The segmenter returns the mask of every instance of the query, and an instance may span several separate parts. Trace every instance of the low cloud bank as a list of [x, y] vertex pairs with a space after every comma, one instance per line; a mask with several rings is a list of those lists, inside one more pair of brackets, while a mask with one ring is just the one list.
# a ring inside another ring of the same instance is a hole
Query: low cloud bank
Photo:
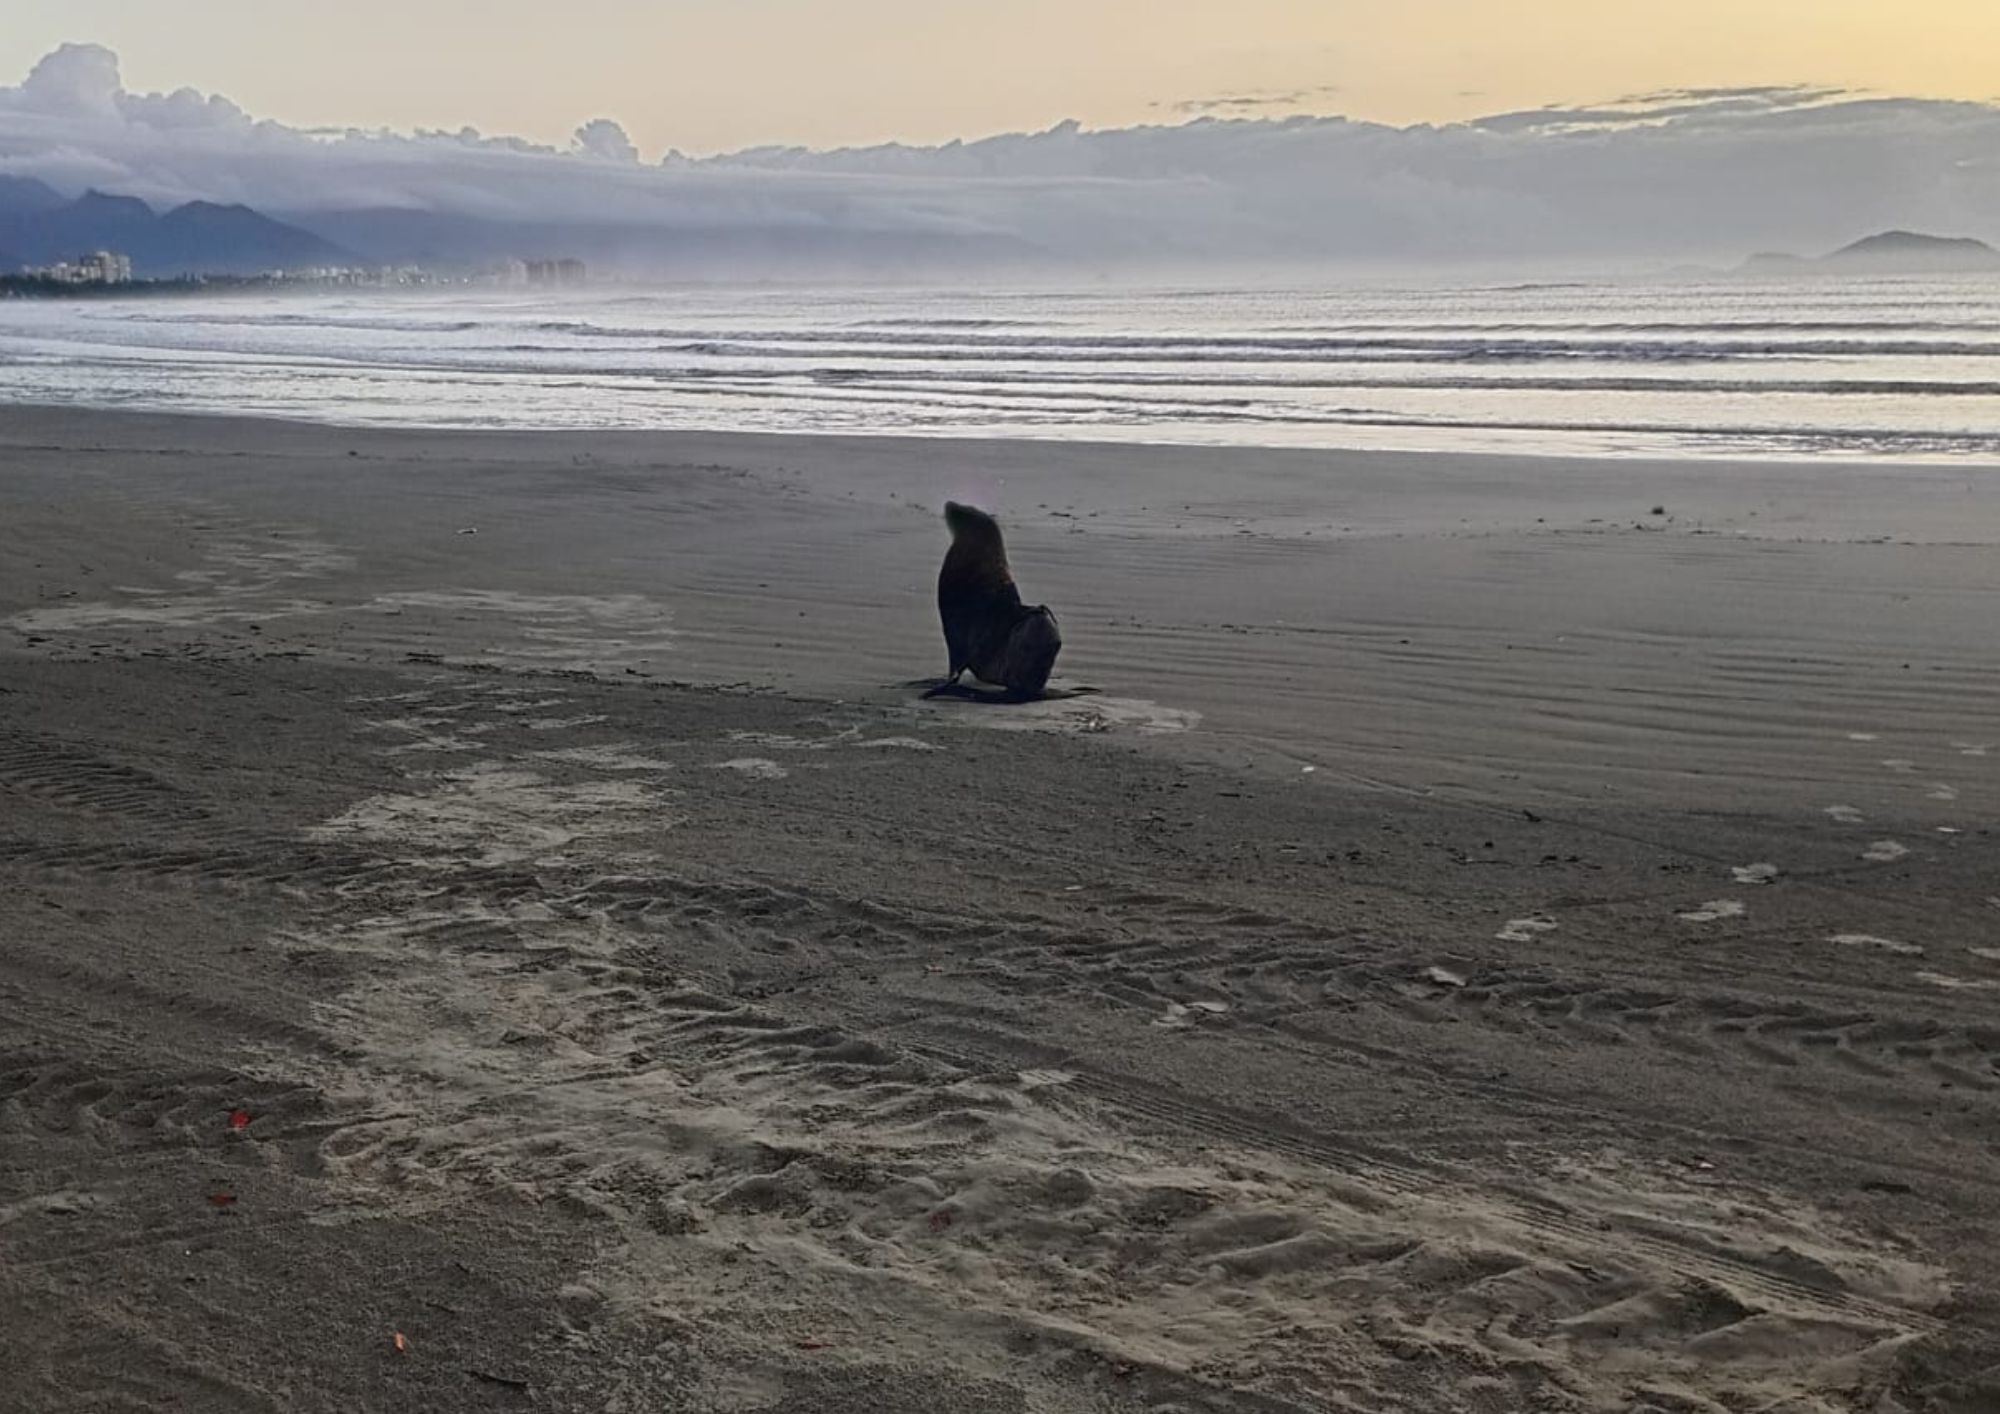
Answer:
[[566, 150], [478, 132], [310, 131], [252, 117], [226, 98], [192, 91], [144, 95], [124, 89], [115, 55], [99, 46], [70, 45], [47, 56], [19, 85], [0, 89], [0, 174], [38, 177], [70, 196], [92, 188], [168, 206], [195, 199], [248, 205], [367, 244], [365, 214], [424, 234], [425, 249], [479, 242], [473, 232], [541, 230], [545, 245], [578, 239], [628, 265], [668, 264], [687, 243], [726, 232], [747, 253], [925, 249], [940, 258], [1105, 269], [1147, 264], [1186, 265], [1618, 262], [1731, 259], [1762, 248], [1822, 249], [1889, 225], [2000, 238], [2000, 106], [1785, 87], [1676, 91], [1583, 108], [1533, 110], [1449, 125], [1399, 128], [1342, 118], [1205, 117], [1178, 124], [1089, 131], [1074, 124], [933, 147], [760, 148], [712, 158], [645, 162], [613, 119], [584, 122]]

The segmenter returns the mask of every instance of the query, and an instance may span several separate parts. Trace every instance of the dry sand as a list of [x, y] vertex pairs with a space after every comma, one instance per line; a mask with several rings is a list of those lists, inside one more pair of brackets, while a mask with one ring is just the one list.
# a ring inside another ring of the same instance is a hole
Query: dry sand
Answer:
[[[2000, 793], [1994, 598], [2000, 479], [1986, 470], [1601, 462], [753, 437], [414, 434], [16, 409], [0, 411], [0, 1409], [12, 1410], [1379, 1411], [1989, 1411], [2000, 1407], [2000, 877], [1990, 831]], [[929, 596], [948, 495], [1000, 511], [1025, 590], [1062, 614], [1062, 685], [1098, 690], [1019, 708], [918, 699], [911, 682], [944, 666]]]

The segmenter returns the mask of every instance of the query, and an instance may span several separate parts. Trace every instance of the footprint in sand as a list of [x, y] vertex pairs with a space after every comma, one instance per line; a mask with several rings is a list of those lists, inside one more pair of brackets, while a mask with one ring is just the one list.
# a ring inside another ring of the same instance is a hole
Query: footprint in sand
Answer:
[[1894, 840], [1879, 840], [1870, 844], [1860, 857], [1868, 862], [1894, 862], [1905, 858], [1910, 852], [1906, 846]]
[[1861, 811], [1854, 807], [1842, 804], [1826, 806], [1822, 812], [1839, 824], [1858, 824], [1863, 822], [1865, 818]]
[[1829, 940], [1838, 945], [1847, 947], [1870, 948], [1900, 955], [1921, 956], [1926, 952], [1922, 946], [1861, 933], [1843, 933], [1832, 935]]
[[1496, 937], [1499, 941], [1524, 942], [1532, 941], [1536, 935], [1553, 931], [1558, 927], [1554, 920], [1539, 916], [1509, 920]]
[[1030, 1069], [1018, 1072], [1018, 1080], [1023, 1089], [1030, 1091], [1064, 1086], [1074, 1083], [1077, 1077], [1074, 1072], [1057, 1069]]
[[675, 769], [673, 763], [644, 755], [633, 749], [628, 742], [603, 746], [562, 748], [528, 753], [536, 758], [575, 764], [610, 772], [661, 772]]
[[1702, 904], [1698, 909], [1678, 913], [1679, 918], [1687, 922], [1705, 923], [1744, 916], [1747, 911], [1744, 904], [1735, 900], [1713, 900]]
[[1747, 885], [1761, 885], [1771, 883], [1780, 873], [1775, 865], [1768, 863], [1754, 863], [1749, 865], [1733, 867], [1732, 874], [1737, 883]]
[[1183, 1029], [1209, 1018], [1226, 1013], [1229, 1009], [1225, 1003], [1209, 1000], [1201, 1000], [1187, 1004], [1169, 1002], [1164, 1014], [1153, 1022], [1155, 1026], [1170, 1029]]

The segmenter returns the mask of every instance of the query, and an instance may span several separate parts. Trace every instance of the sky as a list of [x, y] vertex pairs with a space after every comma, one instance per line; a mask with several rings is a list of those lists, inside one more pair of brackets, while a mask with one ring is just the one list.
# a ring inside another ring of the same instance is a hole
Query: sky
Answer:
[[633, 272], [682, 268], [697, 247], [761, 272], [781, 249], [816, 261], [1071, 269], [1477, 264], [1511, 268], [1739, 261], [1754, 250], [1821, 251], [1890, 227], [2000, 241], [2000, 105], [1952, 65], [2000, 53], [2000, 0], [1966, 8], [1946, 0], [1676, 1], [1677, 25], [1641, 45], [1628, 14], [1670, 9], [1647, 0], [1515, 4], [1507, 26], [1460, 0], [1389, 3], [1145, 0], [1150, 25], [1122, 0], [929, 0], [921, 10], [898, 0], [665, 0], [633, 7], [569, 0], [528, 23], [512, 0], [403, 0], [404, 19], [358, 0], [305, 22], [285, 0], [176, 0], [164, 29], [154, 0], [67, 0], [60, 23], [36, 18], [43, 0], [0, 0], [0, 177], [36, 177], [67, 197], [95, 188], [167, 207], [192, 199], [243, 203], [315, 229], [349, 250], [501, 254], [558, 249]]
[[0, 82], [10, 81], [64, 41], [98, 43], [118, 52], [131, 90], [221, 92], [250, 112], [296, 127], [480, 128], [562, 145], [586, 119], [614, 118], [647, 159], [673, 148], [698, 155], [769, 143], [825, 147], [895, 140], [922, 144], [1042, 127], [1070, 117], [1094, 128], [1179, 120], [1202, 113], [1248, 116], [1333, 113], [1398, 125], [1446, 122], [1513, 109], [1587, 103], [1664, 89], [1803, 83], [1913, 97], [2000, 98], [2000, 4], [1993, 0], [1004, 0], [341, 0], [0, 0]]

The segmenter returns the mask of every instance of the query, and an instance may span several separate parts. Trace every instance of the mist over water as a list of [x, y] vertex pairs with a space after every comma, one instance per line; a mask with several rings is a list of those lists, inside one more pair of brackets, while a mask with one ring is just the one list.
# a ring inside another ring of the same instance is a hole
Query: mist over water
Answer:
[[824, 290], [761, 288], [151, 299], [0, 303], [0, 399], [296, 417], [337, 423], [498, 428], [640, 428], [1043, 437], [1178, 443], [1616, 454], [1982, 459], [2000, 454], [2000, 277], [1635, 284], [1393, 285], [1315, 289]]

